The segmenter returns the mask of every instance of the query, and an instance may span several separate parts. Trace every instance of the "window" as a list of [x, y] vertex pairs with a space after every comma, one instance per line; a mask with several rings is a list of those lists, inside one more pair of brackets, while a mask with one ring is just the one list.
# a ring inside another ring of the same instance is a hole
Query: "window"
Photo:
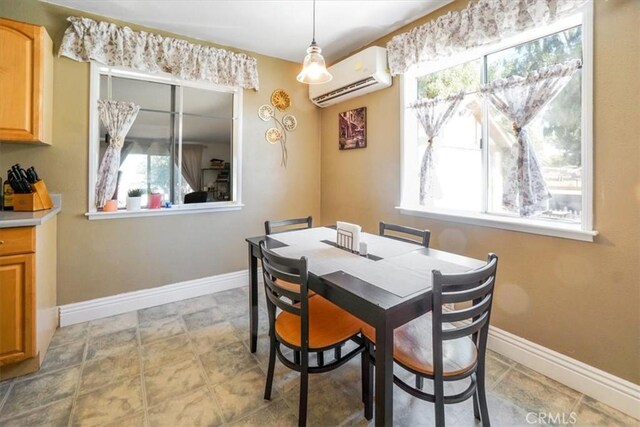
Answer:
[[[546, 29], [537, 29], [495, 46], [449, 59], [445, 62], [423, 64], [415, 67], [403, 76], [403, 132], [402, 199], [400, 208], [406, 213], [530, 232], [591, 240], [595, 232], [591, 231], [591, 136], [590, 123], [591, 99], [590, 26], [584, 24], [582, 16], [576, 16]], [[574, 59], [582, 60], [583, 65], [560, 92], [543, 108], [527, 126], [528, 137], [535, 152], [543, 177], [551, 196], [535, 214], [525, 216], [503, 201], [507, 178], [508, 157], [517, 143], [512, 122], [479, 93], [480, 88], [496, 80], [513, 76], [524, 76], [545, 67], [567, 62]], [[428, 198], [421, 200], [419, 196], [421, 162], [428, 144], [426, 134], [409, 105], [417, 100], [452, 96], [461, 92], [465, 94], [454, 113], [441, 128], [432, 145], [432, 171]]]
[[240, 141], [239, 119], [242, 93], [240, 89], [222, 87], [211, 84], [187, 82], [170, 77], [147, 74], [92, 64], [92, 93], [91, 132], [89, 206], [89, 214], [108, 215], [95, 209], [94, 200], [98, 166], [108, 146], [109, 136], [97, 114], [97, 99], [109, 99], [134, 102], [141, 107], [121, 150], [120, 167], [118, 171], [118, 184], [115, 195], [120, 209], [125, 208], [128, 189], [143, 188], [142, 207], [146, 206], [149, 193], [161, 193], [163, 202], [170, 202], [171, 209], [154, 210], [153, 215], [164, 211], [174, 213], [181, 210], [228, 208], [232, 205], [240, 207], [239, 165]]

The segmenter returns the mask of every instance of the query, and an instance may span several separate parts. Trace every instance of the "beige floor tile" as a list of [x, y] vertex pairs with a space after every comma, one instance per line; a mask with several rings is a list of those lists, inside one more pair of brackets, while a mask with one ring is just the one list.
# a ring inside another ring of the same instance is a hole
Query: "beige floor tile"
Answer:
[[76, 342], [85, 341], [88, 335], [88, 322], [86, 322], [60, 328], [57, 329], [52, 339], [49, 347], [51, 348]]
[[235, 330], [229, 322], [220, 322], [205, 328], [190, 332], [189, 335], [194, 348], [197, 354], [202, 354], [220, 348], [226, 347], [241, 340], [240, 339], [235, 332]]
[[220, 383], [234, 377], [239, 373], [257, 366], [257, 362], [240, 342], [231, 344], [227, 347], [216, 350], [200, 355], [203, 366], [211, 384], [215, 384]]
[[4, 398], [9, 389], [12, 382], [12, 380], [8, 380], [6, 381], [0, 382], [0, 409], [2, 404], [4, 400]]
[[74, 394], [80, 374], [80, 366], [68, 369], [62, 370], [21, 381], [15, 382], [0, 413], [0, 419], [6, 418], [10, 418], [56, 401], [70, 397]]
[[214, 294], [218, 306], [225, 315], [226, 318], [231, 318], [243, 316], [247, 317], [249, 310], [249, 304], [247, 295], [243, 292], [237, 289], [235, 289]]
[[66, 427], [69, 421], [71, 413], [73, 398], [69, 398], [64, 400], [56, 402], [50, 405], [46, 406], [24, 415], [1, 422], [2, 427], [37, 426]]
[[182, 322], [179, 316], [169, 316], [160, 319], [152, 320], [140, 324], [140, 335], [142, 344], [146, 344], [181, 334], [185, 332]]
[[42, 365], [40, 371], [42, 373], [80, 364], [83, 360], [85, 348], [85, 342], [75, 342], [62, 346], [51, 348], [47, 351]]
[[566, 388], [567, 390], [558, 388], [547, 378], [540, 375], [539, 378], [534, 378], [516, 369], [511, 369], [497, 385], [492, 390], [496, 396], [510, 402], [519, 407], [527, 411], [536, 412], [570, 412], [580, 395], [576, 391]]
[[152, 426], [165, 427], [191, 427], [208, 426], [212, 427], [224, 424], [223, 420], [217, 405], [213, 398], [205, 387], [189, 394], [171, 399], [157, 406], [149, 408], [148, 412], [149, 416], [149, 424]]
[[217, 307], [216, 307], [182, 315], [183, 319], [188, 330], [192, 331], [208, 327], [224, 320], [226, 315]]
[[232, 424], [235, 427], [252, 427], [256, 426], [271, 427], [293, 427], [298, 426], [297, 417], [285, 402], [281, 399], [251, 414]]
[[104, 358], [91, 360], [86, 362], [83, 368], [80, 388], [81, 393], [113, 383], [121, 381], [139, 375], [140, 369], [140, 359], [137, 348], [133, 348], [125, 352]]
[[193, 358], [151, 370], [145, 372], [144, 376], [147, 401], [149, 406], [154, 406], [174, 396], [185, 394], [205, 386], [204, 373], [200, 365], [195, 357]]
[[110, 423], [105, 424], [104, 427], [146, 427], [146, 420], [144, 412], [140, 412], [133, 415], [127, 416], [123, 418]]
[[176, 308], [179, 313], [183, 315], [200, 311], [213, 308], [217, 306], [217, 303], [213, 294], [209, 294], [211, 295], [206, 295], [181, 301], [174, 303]]
[[140, 324], [155, 320], [158, 320], [170, 316], [174, 316], [179, 314], [178, 309], [176, 303], [171, 303], [145, 309], [138, 310], [138, 319]]
[[[222, 408], [223, 416], [227, 422], [239, 419], [251, 412], [267, 405], [271, 402], [264, 400], [263, 392], [264, 382], [264, 373], [257, 367], [236, 375], [226, 381], [214, 386], [214, 392]], [[274, 392], [272, 396], [272, 400], [278, 399], [278, 393]]]
[[170, 364], [174, 364], [191, 357], [194, 353], [187, 336], [183, 334], [147, 345], [142, 346], [141, 352], [143, 360], [143, 364], [145, 371]]
[[122, 353], [136, 348], [138, 344], [137, 333], [136, 327], [95, 337], [91, 337], [88, 344], [87, 359], [88, 360], [105, 357]]
[[78, 396], [72, 417], [72, 425], [93, 426], [99, 426], [116, 420], [137, 412], [143, 408], [141, 383], [140, 379], [137, 375], [136, 377], [120, 383], [109, 385], [99, 389]]
[[635, 427], [640, 426], [640, 421], [633, 418], [602, 403], [587, 396], [583, 396], [582, 400], [575, 410], [576, 425], [581, 426], [597, 427], [614, 426]]
[[89, 332], [90, 336], [98, 336], [133, 328], [137, 327], [138, 320], [136, 312], [130, 312], [106, 318], [100, 319], [90, 322], [90, 328]]
[[[309, 425], [338, 425], [357, 416], [363, 410], [363, 406], [360, 393], [349, 392], [345, 391], [341, 384], [330, 380], [325, 376], [319, 374], [310, 376], [308, 392], [308, 399], [307, 416]], [[297, 413], [299, 406], [299, 386], [292, 388], [284, 394], [285, 399], [291, 408]]]
[[486, 384], [487, 390], [494, 386], [511, 367], [511, 364], [505, 363], [505, 359], [501, 357], [499, 358], [494, 357], [492, 354], [487, 354], [485, 362], [485, 370]]

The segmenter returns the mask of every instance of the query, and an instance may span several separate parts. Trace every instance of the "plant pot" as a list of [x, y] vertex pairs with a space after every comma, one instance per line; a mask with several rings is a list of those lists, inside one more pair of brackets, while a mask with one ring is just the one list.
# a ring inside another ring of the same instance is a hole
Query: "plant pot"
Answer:
[[110, 200], [107, 200], [104, 205], [103, 207], [103, 211], [106, 212], [113, 212], [118, 210], [118, 201], [114, 199]]
[[141, 197], [133, 197], [127, 196], [126, 203], [126, 208], [127, 210], [136, 211], [141, 209]]
[[150, 194], [149, 203], [149, 209], [160, 209], [162, 206], [162, 194], [158, 193], [152, 193]]

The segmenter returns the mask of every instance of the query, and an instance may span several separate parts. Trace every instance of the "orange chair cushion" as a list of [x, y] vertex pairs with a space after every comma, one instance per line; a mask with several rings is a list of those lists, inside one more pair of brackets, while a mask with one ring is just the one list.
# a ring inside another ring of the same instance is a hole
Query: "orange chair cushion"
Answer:
[[[296, 283], [289, 282], [281, 279], [276, 279], [275, 282], [280, 287], [293, 292], [300, 293], [300, 285]], [[313, 291], [309, 289], [308, 292], [308, 296], [311, 297], [317, 294]]]
[[[394, 330], [394, 348], [393, 355], [396, 362], [414, 371], [433, 376], [432, 325], [431, 313], [428, 313]], [[477, 349], [469, 337], [462, 337], [457, 339], [443, 342], [443, 376], [454, 376], [465, 372], [473, 367], [477, 359]], [[375, 328], [365, 323], [361, 331], [370, 341], [375, 343]], [[444, 323], [443, 329], [454, 328], [452, 324]]]
[[[362, 322], [347, 312], [320, 296], [309, 299], [309, 349], [319, 349], [333, 346], [358, 334], [362, 326]], [[287, 312], [282, 312], [276, 317], [275, 330], [280, 340], [296, 347], [300, 347], [301, 339], [301, 317]]]

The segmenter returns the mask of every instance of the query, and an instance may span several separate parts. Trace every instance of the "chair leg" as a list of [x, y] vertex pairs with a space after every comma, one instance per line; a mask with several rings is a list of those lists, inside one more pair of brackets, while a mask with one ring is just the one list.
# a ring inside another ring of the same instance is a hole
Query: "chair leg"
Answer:
[[371, 420], [373, 417], [373, 382], [374, 378], [373, 373], [373, 365], [371, 362], [371, 344], [366, 340], [365, 348], [361, 354], [362, 384], [362, 398], [364, 405], [364, 415], [367, 420]]
[[271, 399], [272, 388], [274, 373], [276, 353], [276, 346], [277, 344], [274, 336], [272, 335], [270, 342], [270, 350], [268, 366], [267, 379], [265, 388], [264, 399], [269, 400]]
[[415, 381], [415, 385], [417, 389], [421, 390], [423, 388], [424, 384], [424, 378], [418, 375], [416, 375]]
[[334, 349], [334, 352], [335, 360], [340, 360], [341, 356], [342, 344]]
[[473, 396], [473, 410], [475, 419], [479, 420], [480, 422], [481, 418], [479, 406], [478, 399], [478, 390], [476, 387], [476, 389]]
[[320, 352], [322, 351], [318, 352], [317, 353], [317, 363], [319, 367], [323, 367], [324, 365], [324, 352]]
[[308, 353], [305, 351], [303, 351], [301, 357], [300, 385], [299, 408], [299, 412], [298, 423], [299, 427], [303, 427], [306, 426], [307, 414], [308, 392]]
[[434, 380], [435, 414], [435, 423], [437, 427], [445, 427], [445, 415], [444, 392], [444, 384], [441, 378], [439, 381], [436, 377]]
[[477, 371], [477, 386], [476, 393], [478, 397], [478, 401], [480, 412], [480, 419], [482, 423], [483, 427], [490, 427], [490, 421], [489, 416], [486, 396], [485, 389], [485, 382], [484, 361], [482, 361]]
[[300, 351], [294, 351], [294, 363], [298, 365], [302, 364], [301, 363], [300, 355]]

